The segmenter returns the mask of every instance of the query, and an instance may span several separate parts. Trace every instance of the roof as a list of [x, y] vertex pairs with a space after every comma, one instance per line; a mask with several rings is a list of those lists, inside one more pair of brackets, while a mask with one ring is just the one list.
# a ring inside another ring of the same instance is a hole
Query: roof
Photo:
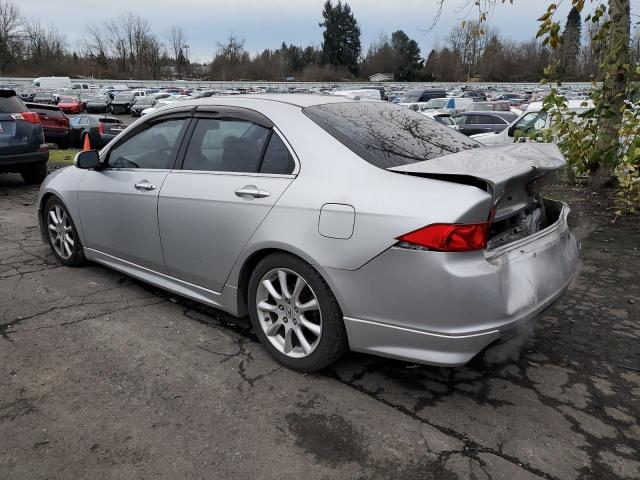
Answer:
[[[207, 97], [198, 99], [194, 99], [194, 103], [205, 105], [216, 104], [217, 99], [224, 98], [232, 99], [236, 102], [260, 100], [285, 103], [303, 108], [308, 106], [332, 103], [340, 103], [353, 101], [346, 97], [342, 96], [311, 94], [248, 94], [244, 95], [226, 95]], [[186, 102], [191, 103], [191, 101], [186, 101]]]
[[[578, 109], [593, 108], [593, 101], [586, 99], [579, 100], [570, 100], [566, 101], [568, 109]], [[528, 112], [535, 111], [533, 112], [542, 110], [543, 102], [532, 102], [527, 106], [526, 111]]]

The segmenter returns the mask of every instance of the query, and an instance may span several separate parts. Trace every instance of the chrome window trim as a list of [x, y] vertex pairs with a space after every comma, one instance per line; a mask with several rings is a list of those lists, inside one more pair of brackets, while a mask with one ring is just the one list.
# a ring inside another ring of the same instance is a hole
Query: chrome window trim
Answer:
[[234, 172], [220, 171], [198, 170], [192, 170], [177, 169], [169, 171], [172, 173], [179, 173], [192, 174], [225, 176], [252, 177], [286, 178], [291, 179], [297, 178], [295, 174], [271, 174], [251, 172]]
[[137, 172], [171, 172], [172, 170], [173, 169], [168, 169], [164, 168], [164, 169], [142, 168], [123, 168], [105, 167], [107, 168], [103, 168], [99, 171], [114, 171]]

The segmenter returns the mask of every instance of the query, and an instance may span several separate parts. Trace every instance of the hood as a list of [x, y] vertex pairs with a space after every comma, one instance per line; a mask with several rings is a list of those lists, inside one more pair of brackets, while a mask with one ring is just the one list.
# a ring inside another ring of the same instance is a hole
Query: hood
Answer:
[[527, 142], [495, 146], [487, 146], [480, 148], [466, 150], [430, 160], [389, 168], [392, 171], [478, 186], [478, 180], [493, 197], [494, 217], [497, 221], [526, 206], [529, 202], [531, 197], [537, 194], [543, 185], [557, 180], [557, 171], [567, 163], [555, 144]]

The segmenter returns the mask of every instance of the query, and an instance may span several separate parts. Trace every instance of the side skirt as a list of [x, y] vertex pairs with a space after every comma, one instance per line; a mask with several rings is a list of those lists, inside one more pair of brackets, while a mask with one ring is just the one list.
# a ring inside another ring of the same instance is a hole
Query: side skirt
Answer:
[[226, 284], [222, 292], [215, 292], [164, 274], [159, 273], [105, 253], [85, 247], [84, 254], [87, 259], [106, 266], [148, 283], [198, 302], [223, 310], [237, 317], [237, 288]]

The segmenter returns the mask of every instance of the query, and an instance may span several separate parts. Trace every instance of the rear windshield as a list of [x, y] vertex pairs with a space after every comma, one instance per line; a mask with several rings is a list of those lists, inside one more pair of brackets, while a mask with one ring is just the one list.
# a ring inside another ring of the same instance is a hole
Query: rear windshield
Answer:
[[27, 111], [26, 107], [23, 103], [18, 97], [14, 95], [10, 96], [4, 96], [0, 93], [0, 113], [19, 113]]
[[29, 110], [33, 112], [45, 114], [52, 117], [61, 117], [65, 116], [64, 114], [59, 108], [55, 107], [51, 108], [47, 108], [36, 106], [31, 106], [30, 105]]
[[381, 102], [348, 102], [319, 105], [304, 108], [303, 112], [312, 120], [339, 141], [369, 163], [383, 169], [433, 159], [447, 154], [478, 147], [480, 144], [448, 127], [435, 122], [421, 114], [397, 105]]
[[106, 118], [101, 118], [100, 117], [99, 122], [103, 123], [112, 124], [120, 124], [124, 123], [119, 119], [115, 118], [104, 117]]

